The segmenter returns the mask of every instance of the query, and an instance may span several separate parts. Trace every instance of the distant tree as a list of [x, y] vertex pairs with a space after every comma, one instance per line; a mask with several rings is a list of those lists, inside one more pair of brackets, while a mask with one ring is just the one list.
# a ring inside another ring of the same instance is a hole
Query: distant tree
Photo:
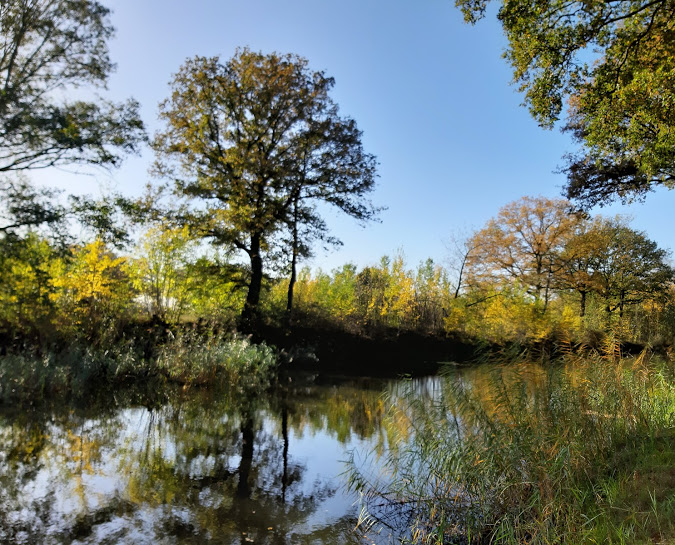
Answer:
[[0, 172], [34, 169], [63, 164], [84, 163], [107, 166], [117, 166], [123, 153], [136, 151], [139, 143], [144, 137], [143, 125], [138, 115], [138, 104], [132, 99], [123, 104], [114, 104], [99, 98], [90, 101], [70, 98], [73, 90], [85, 85], [104, 86], [113, 66], [109, 58], [106, 42], [114, 33], [109, 21], [109, 10], [94, 0], [2, 0], [0, 8]]
[[[225, 65], [217, 58], [194, 58], [183, 64], [172, 83], [172, 94], [160, 107], [160, 116], [166, 128], [157, 134], [153, 143], [157, 155], [156, 174], [174, 179], [176, 193], [200, 203], [182, 218], [192, 225], [195, 232], [217, 244], [236, 247], [248, 256], [252, 271], [241, 323], [248, 328], [256, 319], [262, 283], [264, 252], [278, 243], [278, 235], [285, 230], [297, 228], [300, 222], [323, 232], [326, 227], [314, 205], [319, 202], [331, 204], [354, 218], [364, 221], [373, 218], [377, 210], [364, 198], [374, 187], [376, 162], [373, 156], [363, 151], [360, 132], [353, 120], [339, 116], [337, 107], [328, 94], [335, 81], [320, 72], [310, 72], [305, 59], [294, 55], [263, 54], [241, 49]], [[294, 236], [294, 252], [298, 252], [299, 240]]]
[[85, 245], [73, 248], [71, 260], [61, 262], [61, 270], [56, 270], [51, 284], [57, 289], [54, 299], [61, 310], [63, 325], [70, 324], [78, 334], [83, 333], [91, 338], [97, 338], [101, 335], [104, 322], [119, 324], [123, 322], [122, 318], [128, 309], [133, 306], [133, 290], [129, 276], [129, 267], [126, 259], [113, 254], [102, 241], [96, 240]]
[[453, 288], [453, 298], [458, 299], [465, 282], [467, 264], [470, 256], [476, 249], [474, 245], [476, 242], [473, 232], [453, 232], [445, 243], [446, 250], [448, 251], [448, 268], [454, 277]]
[[505, 280], [519, 282], [536, 301], [542, 303], [544, 313], [555, 285], [555, 276], [562, 266], [559, 256], [569, 239], [574, 235], [576, 226], [581, 219], [578, 215], [570, 213], [570, 202], [560, 199], [523, 197], [519, 200], [506, 205], [499, 212], [496, 218], [490, 220], [486, 226], [475, 234], [471, 240], [471, 246], [476, 249], [470, 255], [467, 263], [473, 283], [487, 283], [493, 286]]
[[619, 316], [623, 317], [626, 306], [638, 304], [650, 299], [658, 298], [667, 293], [674, 279], [674, 272], [668, 261], [669, 253], [661, 248], [644, 234], [629, 227], [624, 221], [614, 219], [598, 222], [592, 232], [592, 236], [596, 244], [594, 270], [595, 281], [593, 286], [596, 291], [605, 301], [605, 308], [608, 313], [618, 311]]
[[160, 225], [148, 230], [142, 238], [139, 247], [141, 255], [133, 264], [132, 271], [136, 287], [144, 297], [147, 309], [151, 314], [166, 322], [178, 322], [187, 305], [191, 289], [194, 283], [192, 271], [194, 260], [195, 240], [191, 238], [187, 227], [171, 229]]
[[[569, 157], [567, 195], [586, 208], [619, 198], [624, 201], [642, 197], [655, 185], [675, 186], [675, 117], [672, 106], [675, 96], [675, 4], [670, 0], [587, 0], [535, 2], [528, 0], [502, 1], [498, 14], [509, 43], [505, 55], [513, 69], [514, 81], [525, 94], [525, 102], [534, 118], [543, 126], [551, 127], [558, 121], [565, 101], [570, 105], [566, 127], [582, 146], [581, 153]], [[469, 22], [474, 23], [484, 16], [489, 0], [455, 0]]]
[[585, 317], [588, 295], [599, 292], [599, 279], [597, 275], [597, 270], [601, 261], [606, 248], [610, 242], [606, 237], [608, 233], [604, 227], [606, 219], [597, 218], [591, 221], [582, 221], [577, 224], [574, 235], [568, 239], [559, 257], [561, 266], [556, 278], [556, 288], [564, 291], [569, 290], [577, 292], [579, 296], [579, 317]]

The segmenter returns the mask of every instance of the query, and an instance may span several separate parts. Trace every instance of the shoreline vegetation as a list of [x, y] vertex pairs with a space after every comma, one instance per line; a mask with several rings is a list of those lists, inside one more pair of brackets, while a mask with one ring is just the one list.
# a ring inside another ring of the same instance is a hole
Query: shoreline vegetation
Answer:
[[672, 364], [648, 356], [646, 351], [632, 359], [617, 359], [614, 351], [603, 354], [569, 354], [559, 357], [557, 365], [535, 366], [516, 361], [493, 362], [492, 369], [479, 383], [463, 379], [458, 369], [448, 369], [441, 389], [432, 400], [419, 397], [411, 384], [408, 391], [389, 401], [392, 407], [388, 415], [389, 447], [374, 469], [351, 461], [347, 472], [350, 489], [360, 493], [362, 506], [359, 526], [364, 533], [395, 531], [417, 544], [528, 543], [532, 544], [675, 543], [675, 387]]

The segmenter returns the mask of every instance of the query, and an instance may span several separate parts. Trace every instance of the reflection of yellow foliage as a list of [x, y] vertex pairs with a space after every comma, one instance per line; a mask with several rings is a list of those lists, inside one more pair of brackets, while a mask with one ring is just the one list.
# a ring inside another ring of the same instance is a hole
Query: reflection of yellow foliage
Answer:
[[73, 433], [69, 428], [67, 431], [67, 438], [69, 446], [68, 456], [70, 461], [76, 464], [80, 470], [89, 474], [94, 474], [95, 472], [93, 465], [100, 461], [101, 457], [101, 442], [97, 439], [89, 440], [86, 435], [81, 435]]

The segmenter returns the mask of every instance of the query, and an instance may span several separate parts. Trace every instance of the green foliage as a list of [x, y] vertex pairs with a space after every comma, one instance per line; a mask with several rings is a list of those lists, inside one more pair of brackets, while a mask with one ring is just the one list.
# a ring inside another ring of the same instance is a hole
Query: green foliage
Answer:
[[14, 179], [8, 177], [0, 181], [0, 195], [4, 196], [0, 211], [0, 236], [3, 241], [11, 242], [21, 238], [29, 230], [33, 230], [42, 226], [48, 226], [52, 237], [56, 239], [63, 236], [64, 219], [66, 215], [66, 208], [54, 203], [57, 192], [53, 190], [36, 188], [24, 177], [18, 176]]
[[221, 381], [242, 387], [268, 383], [272, 377], [272, 373], [277, 363], [277, 359], [273, 350], [264, 344], [252, 345], [247, 338], [229, 338], [223, 335], [201, 336], [188, 331], [178, 335], [160, 348], [157, 360], [158, 369], [171, 380], [188, 385], [201, 385]]
[[[637, 502], [628, 495], [656, 470], [666, 479], [670, 471], [662, 457], [675, 425], [675, 391], [671, 372], [660, 363], [646, 363], [644, 356], [634, 362], [618, 362], [599, 356], [591, 359], [571, 358], [565, 364], [544, 369], [527, 365], [494, 366], [490, 374], [476, 373], [472, 380], [462, 380], [462, 373], [451, 373], [434, 400], [422, 399], [412, 387], [402, 396], [391, 399], [392, 443], [381, 464], [387, 468], [388, 478], [378, 482], [370, 480], [367, 472], [351, 466], [351, 487], [362, 492], [371, 517], [407, 522], [413, 543], [582, 543], [647, 541], [655, 533], [661, 541], [675, 537], [668, 515], [672, 513], [673, 493], [652, 482], [653, 514], [647, 516], [635, 510]], [[616, 464], [617, 456], [626, 458], [624, 463]]]
[[144, 138], [143, 125], [138, 116], [138, 105], [133, 99], [124, 104], [114, 104], [101, 100], [94, 102], [67, 99], [69, 90], [85, 85], [104, 86], [113, 67], [108, 55], [106, 41], [114, 34], [109, 19], [109, 10], [94, 0], [40, 0], [28, 2], [21, 0], [7, 0], [0, 5], [0, 33], [3, 37], [0, 47], [0, 76], [3, 83], [0, 92], [0, 172], [31, 169], [67, 163], [89, 163], [106, 166], [119, 164], [120, 153], [133, 152]]
[[[668, 0], [619, 2], [602, 0], [534, 2], [527, 0], [502, 2], [498, 14], [509, 43], [505, 56], [512, 66], [514, 81], [525, 94], [525, 101], [535, 119], [544, 126], [551, 127], [558, 120], [565, 101], [569, 99], [568, 128], [583, 147], [580, 154], [569, 158], [567, 195], [587, 208], [619, 198], [625, 201], [642, 197], [656, 184], [673, 187], [674, 120], [672, 111], [675, 58], [672, 36], [675, 26], [672, 3]], [[484, 15], [488, 0], [456, 0], [468, 21], [474, 22]]]
[[339, 117], [337, 107], [328, 95], [335, 81], [320, 72], [310, 72], [305, 59], [294, 55], [265, 55], [242, 48], [224, 65], [217, 57], [189, 59], [172, 81], [172, 96], [161, 105], [160, 116], [166, 128], [155, 136], [153, 146], [157, 155], [156, 172], [175, 181], [177, 195], [202, 203], [179, 218], [191, 226], [195, 235], [211, 239], [214, 243], [245, 252], [250, 260], [251, 276], [244, 311], [244, 323], [253, 320], [257, 310], [263, 278], [263, 251], [275, 249], [280, 234], [291, 228], [294, 255], [300, 250], [299, 234], [320, 235], [327, 229], [315, 208], [316, 201], [327, 203], [362, 221], [372, 218], [375, 211], [365, 197], [374, 187], [375, 158], [362, 150], [361, 134], [353, 120]]
[[190, 237], [187, 227], [170, 229], [172, 228], [155, 227], [147, 231], [140, 242], [141, 257], [133, 262], [132, 272], [135, 286], [146, 299], [144, 303], [150, 315], [154, 315], [163, 321], [177, 322], [185, 311], [195, 279], [192, 270], [196, 241]]
[[0, 322], [9, 325], [13, 330], [27, 332], [34, 328], [50, 329], [49, 325], [54, 313], [54, 305], [52, 299], [55, 293], [55, 288], [52, 282], [54, 272], [60, 261], [60, 255], [48, 242], [32, 233], [23, 238], [12, 242], [5, 240], [1, 242], [2, 252], [0, 259], [0, 275], [4, 278], [0, 285]]
[[398, 331], [413, 330], [432, 332], [442, 331], [444, 310], [450, 298], [450, 287], [445, 271], [430, 260], [420, 264], [417, 270], [408, 270], [403, 255], [398, 255], [392, 260], [385, 256], [380, 261], [380, 265], [365, 267], [359, 272], [351, 263], [329, 273], [319, 271], [313, 275], [308, 269], [302, 270], [297, 281], [296, 296], [297, 311], [308, 319], [314, 318], [342, 327], [364, 333], [373, 333], [386, 328], [392, 328]]

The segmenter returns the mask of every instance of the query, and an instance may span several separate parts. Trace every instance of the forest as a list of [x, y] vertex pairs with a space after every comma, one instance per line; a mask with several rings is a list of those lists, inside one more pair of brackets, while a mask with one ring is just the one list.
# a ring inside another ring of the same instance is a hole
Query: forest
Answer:
[[[504, 55], [533, 118], [544, 128], [560, 127], [574, 136], [578, 151], [564, 157], [567, 182], [561, 197], [518, 195], [479, 228], [443, 233], [445, 252], [411, 264], [403, 248], [388, 256], [373, 248], [368, 266], [348, 262], [328, 270], [309, 264], [312, 257], [343, 244], [329, 227], [331, 215], [341, 215], [368, 229], [385, 210], [376, 200], [380, 166], [356, 120], [342, 113], [334, 97], [336, 81], [301, 55], [238, 48], [231, 57], [193, 56], [172, 75], [154, 132], [147, 129], [135, 98], [117, 103], [102, 97], [114, 68], [108, 45], [114, 34], [110, 9], [95, 0], [10, 0], [0, 5], [0, 486], [0, 543], [63, 542], [134, 535], [127, 522], [153, 510], [158, 524], [148, 542], [164, 537], [218, 543], [233, 540], [291, 543], [301, 520], [343, 489], [359, 494], [361, 512], [353, 515], [353, 499], [336, 525], [341, 539], [381, 539], [383, 528], [402, 543], [674, 543], [675, 527], [673, 345], [675, 341], [675, 271], [670, 253], [624, 215], [599, 214], [595, 206], [644, 199], [654, 188], [673, 186], [673, 34], [675, 7], [671, 2], [500, 2], [497, 16], [508, 42]], [[147, 146], [154, 156], [141, 197], [110, 190], [96, 197], [35, 183], [33, 173], [61, 167], [114, 169]], [[302, 451], [292, 451], [306, 430], [348, 453], [343, 485], [304, 491]], [[70, 469], [66, 481], [78, 490], [82, 511], [62, 511], [36, 496], [33, 510], [21, 507], [23, 488], [40, 471], [58, 471], [44, 459], [56, 451]], [[490, 12], [489, 2], [456, 1], [467, 23], [476, 24]], [[403, 373], [416, 379], [386, 383], [380, 397], [353, 377], [380, 376], [392, 381]], [[104, 501], [93, 476], [128, 487]], [[373, 450], [375, 470], [357, 458], [354, 437]], [[317, 542], [331, 543], [332, 523], [324, 522]], [[246, 509], [264, 511], [275, 522], [253, 521]], [[146, 439], [133, 438], [126, 421], [147, 429]], [[110, 468], [121, 459], [124, 471], [111, 478]], [[340, 374], [333, 391], [321, 380]], [[106, 534], [110, 519], [124, 529]], [[588, 44], [600, 55], [588, 62]], [[86, 510], [95, 495], [99, 511]], [[387, 480], [372, 476], [387, 467]]]

